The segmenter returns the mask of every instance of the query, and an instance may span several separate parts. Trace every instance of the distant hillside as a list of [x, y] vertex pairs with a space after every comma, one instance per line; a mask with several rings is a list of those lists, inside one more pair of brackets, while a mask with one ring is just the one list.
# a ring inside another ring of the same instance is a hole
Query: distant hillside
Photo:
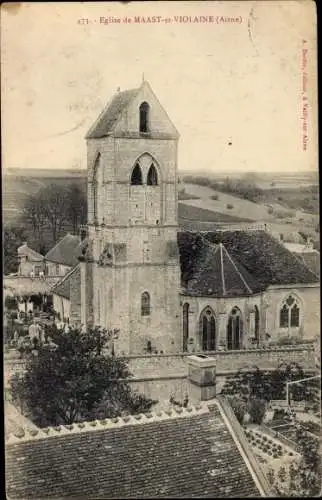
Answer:
[[[62, 185], [77, 184], [86, 189], [86, 178], [85, 171], [79, 171], [77, 175], [67, 175], [65, 174], [71, 171], [47, 171], [47, 175], [26, 175], [27, 172], [31, 174], [40, 173], [39, 171], [28, 169], [29, 170], [19, 169], [25, 175], [9, 174], [5, 173], [2, 178], [2, 195], [3, 217], [5, 224], [9, 224], [14, 222], [20, 214], [28, 196], [35, 194], [39, 189], [52, 183]], [[45, 172], [42, 169], [40, 172]]]

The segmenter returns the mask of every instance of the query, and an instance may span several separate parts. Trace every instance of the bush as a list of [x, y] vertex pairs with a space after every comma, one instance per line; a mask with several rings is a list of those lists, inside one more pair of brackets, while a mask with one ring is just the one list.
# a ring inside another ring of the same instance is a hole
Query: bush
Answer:
[[210, 197], [210, 199], [215, 200], [219, 200], [219, 195], [217, 194], [213, 195]]
[[253, 423], [260, 425], [262, 422], [265, 414], [266, 408], [266, 404], [265, 400], [257, 399], [255, 399], [250, 401], [250, 405], [248, 410], [251, 417]]
[[274, 213], [274, 210], [271, 206], [270, 208], [268, 208], [267, 212], [269, 213], [267, 214], [271, 214], [270, 215]]
[[228, 209], [233, 209], [234, 207], [235, 206], [231, 204], [227, 204], [226, 207]]

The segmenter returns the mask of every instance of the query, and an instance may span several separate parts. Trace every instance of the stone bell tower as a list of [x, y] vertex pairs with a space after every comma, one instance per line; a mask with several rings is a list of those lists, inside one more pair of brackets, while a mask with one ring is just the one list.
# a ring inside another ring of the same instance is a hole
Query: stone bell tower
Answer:
[[139, 88], [116, 93], [86, 135], [88, 156], [88, 251], [81, 265], [82, 273], [82, 322], [120, 330], [114, 345], [116, 354], [144, 354], [152, 351], [175, 352], [181, 349], [180, 315], [179, 298], [180, 274], [179, 254], [177, 244], [177, 146], [179, 134], [154, 94], [148, 82], [144, 81]]

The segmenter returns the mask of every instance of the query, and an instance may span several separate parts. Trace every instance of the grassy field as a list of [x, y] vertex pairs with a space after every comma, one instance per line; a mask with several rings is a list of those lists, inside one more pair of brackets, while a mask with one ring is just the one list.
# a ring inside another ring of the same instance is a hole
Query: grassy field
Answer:
[[[232, 219], [231, 222], [236, 219], [268, 223], [273, 231], [284, 235], [302, 232], [309, 235], [315, 239], [319, 237], [315, 229], [319, 221], [318, 215], [309, 214], [299, 210], [295, 210], [291, 211], [282, 204], [278, 202], [263, 204], [256, 203], [236, 197], [232, 195], [216, 191], [210, 188], [193, 184], [185, 184], [186, 193], [193, 194], [200, 199], [187, 200], [180, 202], [195, 209], [201, 209], [216, 213], [217, 221], [224, 222], [223, 218], [229, 215]], [[288, 214], [288, 217], [284, 216], [280, 219], [279, 214]], [[213, 199], [214, 195], [216, 199]]]
[[[265, 190], [260, 203], [256, 203], [206, 187], [187, 183], [181, 184], [185, 191], [179, 194], [179, 218], [188, 219], [195, 221], [228, 223], [259, 222], [269, 223], [274, 231], [285, 234], [301, 231], [310, 235], [316, 240], [320, 235], [314, 230], [319, 222], [318, 209], [318, 196], [308, 190], [307, 186], [317, 182], [316, 173], [310, 173], [304, 174], [255, 174], [257, 185]], [[52, 183], [63, 185], [75, 183], [85, 188], [86, 184], [86, 170], [59, 170], [13, 169], [4, 173], [2, 179], [2, 187], [3, 219], [5, 225], [11, 225], [17, 222], [24, 204], [28, 196], [36, 193], [39, 189]], [[316, 208], [316, 214], [308, 213], [297, 208], [302, 204], [304, 198], [309, 198]], [[223, 180], [230, 175], [236, 178], [243, 176], [239, 174], [232, 174], [226, 173], [209, 173], [209, 179]], [[25, 228], [31, 239], [30, 228]], [[70, 228], [65, 228], [63, 232], [70, 231]]]
[[178, 209], [179, 223], [181, 219], [185, 219], [193, 221], [212, 222], [232, 223], [247, 222], [252, 222], [251, 220], [231, 215], [213, 211], [201, 208], [183, 203], [179, 203]]

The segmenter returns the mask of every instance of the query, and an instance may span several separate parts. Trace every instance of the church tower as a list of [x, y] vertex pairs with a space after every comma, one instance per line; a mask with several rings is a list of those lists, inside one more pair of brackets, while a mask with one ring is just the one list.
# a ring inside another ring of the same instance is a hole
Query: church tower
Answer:
[[82, 283], [81, 290], [82, 322], [119, 330], [118, 337], [114, 342], [115, 354], [142, 354], [156, 351], [169, 353], [181, 350], [179, 291], [180, 283], [180, 267], [177, 240], [178, 221], [177, 216], [177, 155], [178, 133], [146, 80], [139, 88], [116, 93], [106, 108], [100, 115], [87, 134], [88, 193], [88, 250], [81, 265]]

